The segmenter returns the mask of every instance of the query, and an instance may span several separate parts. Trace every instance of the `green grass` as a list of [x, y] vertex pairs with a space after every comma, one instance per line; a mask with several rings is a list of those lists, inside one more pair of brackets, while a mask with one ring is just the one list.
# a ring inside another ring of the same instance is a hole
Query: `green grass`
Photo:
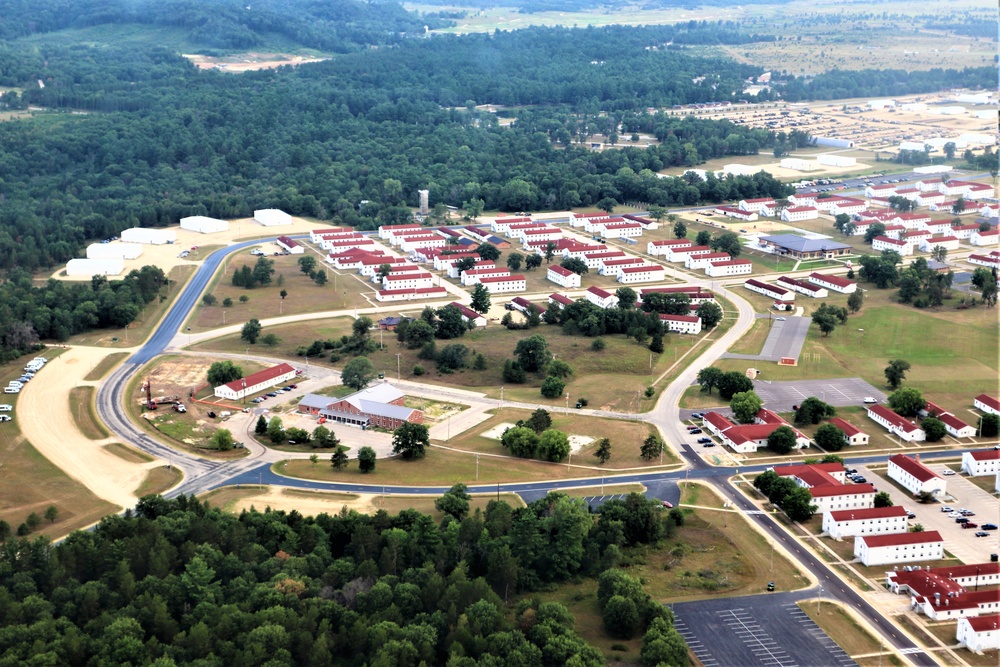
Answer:
[[109, 354], [92, 368], [90, 372], [83, 379], [87, 381], [96, 381], [101, 379], [122, 360], [128, 357], [131, 353], [123, 352], [117, 352]]
[[752, 324], [750, 330], [746, 333], [735, 343], [729, 348], [729, 352], [743, 354], [760, 354], [764, 344], [769, 334], [774, 321], [773, 319], [768, 319], [758, 318]]
[[886, 650], [882, 642], [875, 638], [837, 603], [827, 601], [817, 604], [811, 601], [804, 601], [796, 604], [835, 642], [850, 656], [861, 655], [885, 651], [883, 658], [886, 665], [904, 665], [890, 650]]
[[103, 448], [118, 457], [133, 463], [144, 463], [151, 462], [155, 459], [142, 451], [120, 443], [110, 443], [102, 446]]
[[136, 490], [135, 495], [140, 498], [147, 495], [163, 493], [180, 482], [183, 477], [183, 473], [177, 468], [165, 466], [160, 466], [149, 470], [144, 480]]
[[107, 429], [97, 417], [94, 402], [95, 388], [91, 386], [71, 387], [69, 398], [71, 413], [78, 429], [87, 439], [98, 440], [110, 437]]

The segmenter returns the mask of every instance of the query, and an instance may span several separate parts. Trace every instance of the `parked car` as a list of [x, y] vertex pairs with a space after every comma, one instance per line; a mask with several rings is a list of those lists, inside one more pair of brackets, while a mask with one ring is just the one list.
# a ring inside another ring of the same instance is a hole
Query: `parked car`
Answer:
[[786, 318], [782, 316], [775, 318], [776, 321], [786, 321]]
[[983, 531], [977, 531], [975, 534], [976, 537], [988, 537], [990, 533]]
[[10, 412], [13, 410], [13, 406], [9, 404], [0, 404], [0, 412]]
[[985, 523], [981, 525], [981, 529], [989, 531], [993, 530], [997, 530], [997, 525], [992, 523]]
[[12, 421], [12, 417], [8, 415], [0, 415], [0, 422], [8, 422]]
[[952, 476], [956, 474], [955, 470], [947, 469], [942, 472], [943, 477], [944, 476]]
[[771, 592], [775, 591], [775, 583], [770, 581], [767, 585], [767, 592]]
[[949, 506], [945, 505], [940, 508], [941, 513], [942, 512], [949, 512], [953, 511], [953, 508]]
[[662, 506], [666, 508], [673, 508], [673, 504], [668, 501], [664, 500], [662, 502]]
[[4, 387], [4, 393], [11, 394], [17, 394], [20, 392], [20, 388], [7, 386], [9, 387]]
[[977, 514], [976, 513], [970, 510], [964, 509], [959, 512], [964, 516], [974, 516]]
[[907, 518], [910, 519], [912, 519], [916, 518], [916, 514], [912, 512], [908, 512], [907, 514]]
[[962, 524], [962, 529], [978, 528], [978, 524], [975, 524], [977, 523], [970, 521], [968, 521]]
[[277, 393], [275, 392], [269, 392], [265, 395], [268, 397], [273, 398], [277, 396]]
[[262, 403], [264, 399], [260, 397], [257, 397], [251, 400], [252, 403], [257, 404]]
[[877, 399], [873, 397], [864, 397], [863, 399], [863, 403], [868, 404], [873, 404], [877, 403]]
[[955, 522], [963, 524], [968, 522], [970, 521], [968, 518], [959, 516], [961, 517], [959, 517], [955, 518]]
[[855, 468], [849, 468], [845, 469], [845, 474], [851, 475], [855, 474], [859, 471]]
[[699, 434], [703, 433], [703, 430], [699, 428], [695, 428], [693, 429], [689, 429], [689, 433], [692, 434]]
[[700, 444], [704, 444], [711, 443], [713, 442], [711, 438], [703, 437], [704, 438], [700, 438], [696, 441]]
[[703, 444], [704, 447], [713, 447], [717, 444], [715, 442], [710, 440], [710, 441]]

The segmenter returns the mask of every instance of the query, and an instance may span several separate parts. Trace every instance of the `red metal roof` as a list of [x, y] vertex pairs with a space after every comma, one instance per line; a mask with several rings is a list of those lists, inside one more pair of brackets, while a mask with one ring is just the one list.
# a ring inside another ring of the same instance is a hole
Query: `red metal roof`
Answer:
[[853, 281], [833, 275], [821, 274], [817, 272], [812, 272], [809, 277], [818, 280], [834, 285], [845, 288], [855, 284]]
[[899, 240], [892, 239], [888, 237], [882, 236], [876, 236], [873, 241], [878, 241], [892, 245], [905, 246], [906, 242]]
[[864, 509], [831, 511], [830, 513], [834, 521], [845, 521], [874, 519], [907, 516], [907, 510], [901, 506], [894, 506], [890, 507]]
[[470, 308], [458, 302], [451, 302], [448, 306], [452, 306], [456, 308], [467, 318], [472, 320], [483, 317], [483, 316]]
[[658, 318], [662, 321], [673, 321], [689, 323], [694, 323], [698, 322], [700, 318], [695, 316], [675, 315], [664, 314], [660, 314]]
[[564, 305], [571, 305], [575, 302], [573, 300], [566, 296], [558, 293], [554, 293], [549, 296], [550, 299]]
[[559, 275], [566, 277], [574, 275], [574, 272], [567, 269], [559, 265], [549, 266], [548, 270], [553, 272]]
[[847, 485], [841, 484], [839, 485], [822, 486], [809, 489], [812, 497], [826, 497], [850, 495], [863, 494], [874, 494], [875, 490], [874, 486], [870, 484], [851, 484]]
[[866, 536], [859, 536], [859, 539], [863, 540], [869, 548], [929, 543], [934, 542], [943, 542], [943, 538], [938, 531], [925, 531], [916, 533], [907, 533], [889, 534]]
[[1000, 450], [994, 449], [989, 449], [987, 450], [977, 450], [969, 453], [972, 458], [977, 461], [995, 460], [1000, 459]]
[[388, 290], [379, 290], [378, 293], [384, 295], [409, 294], [446, 294], [447, 290], [443, 287], [426, 287], [422, 288], [408, 288]]
[[622, 268], [622, 273], [658, 272], [664, 271], [664, 267], [656, 264], [645, 264], [641, 266], [626, 266]]
[[591, 286], [585, 291], [599, 297], [603, 299], [613, 296], [610, 292], [595, 286]]
[[893, 425], [898, 427], [908, 432], [916, 431], [918, 427], [890, 409], [881, 405], [876, 404], [867, 406], [868, 411], [877, 415], [888, 421]]
[[481, 278], [479, 282], [490, 283], [512, 281], [524, 281], [526, 280], [524, 275], [508, 275], [506, 276], [497, 277], [489, 278]]
[[282, 363], [270, 368], [262, 370], [240, 379], [235, 380], [226, 384], [226, 386], [234, 391], [241, 391], [244, 387], [252, 387], [288, 373], [294, 373], [294, 368], [287, 363]]
[[661, 240], [652, 242], [653, 245], [659, 247], [668, 246], [666, 247], [675, 246], [692, 246], [693, 244], [690, 240], [684, 239], [678, 239], [674, 240]]
[[415, 274], [408, 272], [406, 273], [399, 273], [395, 274], [391, 273], [385, 277], [384, 282], [388, 283], [389, 282], [405, 280], [428, 279], [432, 278], [432, 274], [423, 272]]
[[836, 426], [848, 436], [852, 436], [860, 434], [864, 434], [865, 433], [852, 424], [838, 417], [834, 417], [830, 419], [830, 423]]
[[889, 462], [898, 466], [898, 467], [912, 475], [921, 482], [925, 482], [934, 479], [940, 479], [939, 475], [917, 460], [901, 454], [897, 454], [889, 458]]
[[966, 619], [973, 631], [977, 633], [997, 630], [1000, 623], [1000, 612], [994, 614], [977, 616]]
[[711, 261], [710, 260], [710, 264], [715, 267], [728, 266], [743, 265], [752, 264], [751, 260], [741, 259], [735, 259], [733, 260]]

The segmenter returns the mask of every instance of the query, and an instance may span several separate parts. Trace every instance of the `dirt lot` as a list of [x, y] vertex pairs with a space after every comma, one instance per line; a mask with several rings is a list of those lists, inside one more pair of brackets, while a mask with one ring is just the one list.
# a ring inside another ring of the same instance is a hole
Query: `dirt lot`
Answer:
[[329, 58], [316, 58], [285, 54], [265, 53], [257, 53], [252, 52], [221, 57], [215, 57], [192, 54], [181, 54], [201, 69], [216, 69], [236, 73], [266, 69], [272, 69], [283, 66], [290, 65], [294, 66], [306, 63], [321, 62]]

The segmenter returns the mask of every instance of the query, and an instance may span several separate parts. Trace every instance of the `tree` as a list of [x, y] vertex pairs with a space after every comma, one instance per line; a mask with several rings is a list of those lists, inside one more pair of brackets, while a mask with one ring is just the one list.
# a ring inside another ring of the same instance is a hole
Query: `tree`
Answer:
[[982, 415], [979, 435], [986, 438], [995, 437], [1000, 433], [1000, 416], [993, 414]]
[[287, 297], [288, 293], [287, 290], [283, 289], [279, 292], [279, 297], [283, 300]]
[[834, 227], [844, 235], [848, 235], [848, 231], [844, 228], [851, 224], [851, 215], [844, 213], [835, 215]]
[[581, 276], [588, 273], [589, 269], [584, 261], [581, 259], [573, 257], [565, 258], [560, 262], [560, 266]]
[[844, 431], [829, 422], [820, 426], [817, 430], [814, 438], [817, 445], [822, 449], [826, 451], [840, 451], [846, 444]]
[[347, 455], [347, 448], [338, 446], [331, 456], [331, 467], [336, 471], [342, 471], [348, 465], [349, 459]]
[[517, 358], [519, 366], [526, 372], [540, 372], [546, 367], [551, 358], [551, 354], [546, 340], [543, 336], [535, 334], [519, 341], [515, 347], [514, 353]]
[[253, 277], [256, 283], [262, 286], [266, 286], [271, 284], [273, 275], [275, 273], [274, 266], [274, 262], [264, 257], [259, 256], [252, 270]]
[[778, 454], [786, 454], [792, 451], [797, 445], [796, 436], [793, 430], [787, 426], [780, 426], [771, 433], [768, 437], [768, 448]]
[[744, 374], [737, 371], [730, 371], [722, 374], [716, 385], [719, 390], [720, 397], [724, 400], [728, 401], [732, 399], [735, 394], [742, 392], [753, 390], [753, 382]]
[[905, 374], [911, 367], [910, 363], [901, 359], [896, 360], [889, 360], [888, 365], [884, 370], [884, 374], [890, 387], [895, 390], [901, 385], [906, 376]]
[[437, 338], [444, 339], [453, 339], [461, 337], [469, 330], [469, 324], [460, 310], [455, 306], [450, 304], [436, 310], [437, 320], [435, 327], [435, 334]]
[[695, 245], [700, 246], [709, 246], [711, 242], [712, 237], [710, 232], [706, 230], [702, 230], [697, 233], [695, 241]]
[[742, 248], [739, 237], [736, 233], [727, 231], [711, 240], [710, 247], [718, 252], [727, 252], [733, 257], [739, 257]]
[[524, 458], [529, 458], [534, 456], [539, 442], [539, 435], [534, 432], [531, 428], [515, 426], [506, 430], [501, 437], [501, 444], [509, 450], [512, 455]]
[[547, 376], [542, 383], [540, 388], [540, 392], [543, 397], [551, 399], [561, 398], [566, 383], [560, 378], [553, 376]]
[[864, 299], [863, 292], [861, 289], [857, 289], [848, 296], [847, 305], [851, 313], [856, 313], [860, 311], [863, 305]]
[[706, 392], [711, 394], [713, 388], [718, 387], [723, 375], [723, 371], [714, 367], [705, 367], [698, 372], [697, 379], [702, 392]]
[[474, 287], [471, 297], [471, 309], [480, 314], [484, 314], [488, 312], [491, 306], [490, 291], [481, 283], [477, 283]]
[[376, 466], [376, 454], [375, 450], [365, 445], [358, 450], [357, 458], [359, 466], [359, 470], [363, 473], [369, 473], [374, 471]]
[[229, 308], [233, 306], [233, 299], [230, 297], [225, 297], [222, 302], [222, 306], [225, 308]]
[[227, 429], [220, 428], [216, 430], [211, 439], [210, 442], [213, 448], [220, 451], [228, 451], [232, 449], [235, 443], [232, 433]]
[[469, 514], [471, 497], [467, 492], [467, 485], [460, 483], [454, 485], [443, 495], [435, 501], [434, 505], [437, 510], [459, 521]]
[[212, 387], [216, 387], [244, 377], [242, 368], [234, 364], [231, 360], [213, 362], [210, 367], [207, 374], [207, 380]]
[[256, 343], [261, 333], [262, 327], [258, 319], [254, 318], [244, 324], [241, 330], [241, 340], [242, 340], [252, 345]]
[[681, 293], [674, 293], [652, 292], [644, 295], [642, 305], [642, 309], [646, 312], [680, 315], [687, 315], [690, 311], [690, 298], [687, 294]]
[[837, 319], [834, 313], [822, 308], [828, 304], [823, 304], [820, 308], [813, 312], [812, 317], [812, 322], [818, 326], [825, 336], [834, 331], [837, 325]]
[[26, 519], [25, 522], [32, 531], [36, 529], [41, 525], [42, 521], [38, 514], [34, 512], [31, 512]]
[[526, 256], [525, 262], [525, 266], [527, 270], [532, 270], [538, 267], [542, 264], [542, 257], [535, 253], [533, 253]]
[[328, 276], [326, 271], [322, 269], [316, 269], [311, 276], [313, 280], [316, 285], [321, 286], [325, 285], [328, 281]]
[[460, 275], [466, 271], [474, 268], [476, 264], [476, 261], [474, 257], [463, 257], [455, 262], [455, 269]]
[[819, 506], [812, 503], [812, 497], [808, 489], [796, 485], [785, 497], [780, 506], [786, 514], [792, 521], [802, 522], [810, 520]]
[[399, 455], [406, 460], [422, 458], [426, 455], [426, 448], [430, 446], [429, 439], [429, 431], [427, 425], [406, 422], [394, 431], [392, 441], [394, 455]]
[[556, 253], [557, 247], [555, 241], [549, 240], [546, 244], [544, 251], [544, 256], [547, 264], [551, 263], [551, 261]]
[[634, 308], [638, 300], [638, 296], [635, 290], [629, 287], [621, 287], [616, 289], [615, 294], [616, 295], [619, 309], [629, 310]]
[[876, 237], [884, 236], [886, 232], [885, 225], [879, 222], [875, 222], [870, 224], [864, 236], [864, 243], [871, 244]]
[[756, 415], [763, 406], [763, 400], [752, 390], [735, 394], [730, 401], [730, 408], [737, 420], [743, 423], [752, 423]]
[[564, 432], [554, 429], [550, 429], [543, 432], [539, 437], [536, 451], [539, 458], [554, 462], [561, 462], [570, 454], [570, 445], [568, 437]]
[[644, 441], [640, 450], [640, 455], [642, 459], [648, 461], [660, 455], [664, 448], [664, 443], [656, 434], [650, 434]]
[[341, 380], [344, 385], [359, 391], [368, 386], [376, 378], [376, 372], [370, 360], [364, 356], [360, 356], [348, 362], [344, 367], [341, 373]]
[[524, 422], [524, 426], [531, 428], [534, 432], [539, 434], [546, 430], [550, 429], [552, 425], [552, 419], [548, 411], [540, 407], [533, 411], [529, 419]]
[[202, 303], [206, 306], [213, 306], [217, 303], [217, 298], [211, 294], [207, 293], [202, 296]]
[[673, 231], [675, 238], [680, 239], [686, 238], [687, 234], [687, 227], [683, 221], [677, 221], [673, 227]]
[[492, 244], [483, 242], [475, 250], [482, 260], [495, 261], [499, 259], [501, 255], [500, 251]]
[[12, 532], [11, 526], [8, 522], [4, 520], [0, 520], [0, 543], [4, 542], [11, 536]]
[[521, 267], [524, 260], [524, 256], [520, 253], [516, 252], [511, 252], [508, 256], [506, 263], [506, 266], [513, 271], [518, 271]]
[[266, 418], [263, 414], [259, 415], [255, 428], [254, 433], [259, 436], [266, 434], [267, 430], [268, 423]]
[[643, 643], [640, 653], [641, 667], [657, 667], [661, 665], [669, 665], [673, 667], [687, 667], [689, 663], [688, 648], [683, 638], [667, 619], [658, 616], [652, 620], [643, 638]]
[[599, 209], [604, 211], [609, 214], [611, 214], [619, 203], [618, 201], [611, 197], [604, 197], [598, 201], [596, 205]]
[[635, 603], [632, 599], [617, 595], [611, 597], [604, 607], [602, 615], [605, 628], [611, 636], [622, 639], [630, 639], [638, 629], [639, 623], [639, 614]]
[[418, 319], [408, 323], [403, 329], [401, 335], [401, 341], [405, 344], [408, 349], [415, 349], [420, 348], [429, 343], [433, 343], [435, 335], [435, 330], [434, 326], [423, 319]]
[[283, 425], [282, 420], [278, 417], [273, 417], [269, 420], [266, 434], [269, 440], [274, 444], [278, 445], [284, 442], [286, 438], [286, 434]]
[[881, 508], [892, 507], [894, 504], [889, 493], [884, 491], [881, 491], [876, 494], [874, 498], [874, 508]]
[[316, 268], [317, 264], [317, 261], [315, 257], [311, 255], [304, 255], [298, 258], [297, 262], [301, 272], [307, 276], [311, 275]]
[[607, 438], [603, 438], [598, 441], [597, 449], [595, 450], [594, 455], [597, 458], [601, 465], [605, 464], [612, 457], [612, 448], [611, 441]]
[[808, 397], [800, 404], [795, 412], [794, 421], [796, 425], [813, 424], [819, 424], [822, 419], [829, 418], [836, 415], [836, 408], [815, 397]]
[[239, 296], [239, 300], [241, 304], [245, 304], [249, 302], [250, 298], [247, 294], [243, 294]]
[[723, 315], [722, 308], [716, 303], [709, 301], [705, 301], [696, 308], [695, 314], [701, 318], [703, 327], [710, 329], [715, 327], [721, 322]]
[[378, 280], [380, 283], [384, 282], [384, 279], [392, 273], [392, 265], [388, 263], [384, 263], [379, 266], [377, 273]]
[[[44, 512], [44, 518], [51, 524], [55, 522], [59, 515], [59, 509], [54, 505], [49, 505]], [[0, 537], [0, 541], [4, 538]], [[9, 531], [9, 525], [8, 528]]]
[[338, 447], [340, 442], [333, 432], [324, 425], [318, 425], [313, 431], [310, 439], [315, 448], [331, 448]]
[[559, 378], [566, 378], [573, 374], [573, 369], [569, 364], [561, 360], [557, 359], [550, 361], [546, 369], [547, 375]]
[[664, 352], [663, 335], [658, 332], [653, 334], [649, 347], [649, 350], [654, 353], [659, 354]]
[[921, 393], [918, 389], [911, 387], [906, 387], [897, 390], [888, 396], [888, 405], [897, 413], [905, 417], [915, 417], [919, 411], [924, 409], [926, 402]]
[[436, 361], [438, 371], [444, 374], [449, 374], [453, 372], [468, 367], [467, 359], [469, 350], [465, 345], [459, 344], [451, 344], [446, 346], [438, 353]]
[[467, 215], [474, 221], [482, 214], [485, 206], [485, 200], [478, 198], [471, 198], [471, 199], [462, 203], [462, 207], [466, 210]]
[[927, 442], [936, 442], [941, 440], [948, 433], [944, 423], [938, 417], [928, 417], [921, 421], [921, 428], [925, 433]]

